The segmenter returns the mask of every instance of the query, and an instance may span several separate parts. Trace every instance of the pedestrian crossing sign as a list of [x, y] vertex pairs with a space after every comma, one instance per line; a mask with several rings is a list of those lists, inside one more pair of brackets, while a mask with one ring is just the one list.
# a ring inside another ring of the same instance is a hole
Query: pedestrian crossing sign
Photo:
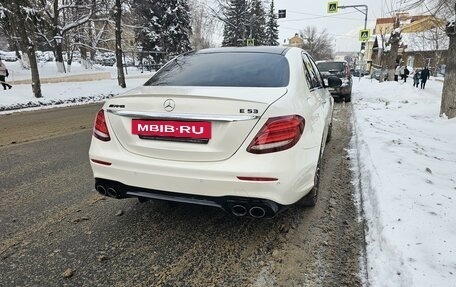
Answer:
[[327, 14], [328, 13], [337, 13], [338, 11], [338, 1], [334, 1], [332, 2], [328, 2]]
[[364, 30], [360, 30], [359, 35], [359, 40], [362, 42], [368, 41], [370, 37], [370, 30], [368, 29], [362, 29]]
[[246, 46], [254, 46], [255, 44], [254, 43], [254, 39], [249, 39], [251, 38], [247, 39], [246, 40]]

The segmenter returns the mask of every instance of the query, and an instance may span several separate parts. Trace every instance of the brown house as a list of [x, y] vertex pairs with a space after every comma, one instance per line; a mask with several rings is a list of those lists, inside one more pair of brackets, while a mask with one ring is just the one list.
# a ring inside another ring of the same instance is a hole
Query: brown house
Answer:
[[[440, 66], [444, 64], [446, 60], [446, 51], [448, 48], [448, 39], [441, 28], [445, 25], [445, 21], [437, 18], [431, 15], [423, 15], [411, 16], [406, 13], [396, 15], [399, 19], [402, 38], [398, 52], [397, 63], [405, 65], [414, 68], [420, 68], [427, 66], [434, 70], [438, 70]], [[394, 28], [396, 17], [382, 18], [377, 19], [374, 31], [374, 39], [372, 47], [371, 59], [373, 67], [382, 67], [385, 54], [388, 53], [389, 48], [386, 44], [390, 35]]]

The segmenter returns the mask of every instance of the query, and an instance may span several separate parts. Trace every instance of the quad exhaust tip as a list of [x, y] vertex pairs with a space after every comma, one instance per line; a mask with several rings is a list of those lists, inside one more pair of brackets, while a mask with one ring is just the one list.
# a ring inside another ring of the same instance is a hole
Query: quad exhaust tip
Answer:
[[100, 194], [111, 197], [117, 198], [119, 195], [119, 194], [116, 189], [112, 187], [106, 188], [106, 187], [102, 185], [98, 185], [97, 184], [96, 189]]
[[114, 198], [118, 197], [118, 193], [117, 192], [114, 188], [111, 187], [107, 189], [107, 195], [111, 197], [115, 197]]
[[101, 185], [97, 185], [96, 188], [97, 191], [101, 194], [106, 196], [107, 194], [106, 188], [105, 187]]
[[266, 213], [265, 209], [259, 206], [255, 206], [249, 209], [249, 215], [255, 218], [263, 218], [266, 214]]
[[247, 215], [247, 210], [245, 206], [241, 205], [234, 205], [232, 208], [232, 214], [239, 217]]

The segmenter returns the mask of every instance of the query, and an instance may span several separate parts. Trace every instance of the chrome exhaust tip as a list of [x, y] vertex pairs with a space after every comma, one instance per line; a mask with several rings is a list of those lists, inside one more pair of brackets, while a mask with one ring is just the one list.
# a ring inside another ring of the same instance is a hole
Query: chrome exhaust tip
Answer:
[[247, 208], [242, 205], [234, 205], [231, 209], [233, 215], [234, 215], [239, 217], [244, 216], [247, 214]]
[[96, 188], [97, 191], [101, 194], [106, 196], [107, 194], [106, 188], [105, 187], [101, 185], [97, 185]]
[[114, 188], [110, 187], [111, 188], [108, 188], [106, 192], [108, 196], [116, 198], [117, 196], [118, 198], [118, 194], [117, 192]]
[[259, 206], [255, 206], [249, 209], [249, 215], [255, 218], [263, 218], [266, 214], [266, 213], [265, 209]]

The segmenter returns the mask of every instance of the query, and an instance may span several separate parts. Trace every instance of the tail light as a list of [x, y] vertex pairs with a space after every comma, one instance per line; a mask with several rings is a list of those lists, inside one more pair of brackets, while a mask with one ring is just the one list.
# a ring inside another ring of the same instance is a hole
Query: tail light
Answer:
[[102, 108], [97, 114], [94, 125], [93, 134], [93, 136], [102, 141], [110, 141], [110, 137], [105, 118], [104, 110]]
[[248, 152], [256, 154], [262, 154], [280, 151], [288, 149], [294, 146], [299, 140], [303, 132], [305, 125], [305, 120], [301, 116], [295, 115], [287, 116], [270, 118], [264, 125], [249, 145], [247, 149]]

